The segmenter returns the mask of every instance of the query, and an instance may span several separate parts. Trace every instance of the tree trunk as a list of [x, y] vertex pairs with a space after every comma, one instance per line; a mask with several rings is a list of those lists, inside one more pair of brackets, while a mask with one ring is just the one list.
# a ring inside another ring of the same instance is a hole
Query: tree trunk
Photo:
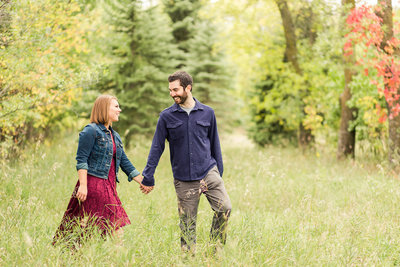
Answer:
[[[338, 159], [344, 158], [350, 156], [353, 158], [355, 157], [355, 141], [356, 131], [354, 127], [350, 130], [350, 124], [356, 117], [356, 109], [349, 107], [347, 103], [352, 97], [351, 90], [349, 86], [352, 80], [354, 74], [352, 68], [355, 64], [355, 60], [354, 55], [344, 55], [343, 58], [344, 64], [345, 86], [344, 90], [340, 96], [341, 117], [339, 135], [337, 155]], [[347, 9], [348, 8], [353, 9], [355, 6], [355, 0], [342, 0], [342, 6]], [[344, 18], [347, 12], [344, 12], [343, 16]]]
[[[395, 116], [391, 119], [391, 111], [390, 107], [387, 102], [388, 117], [389, 123], [389, 140], [388, 144], [389, 148], [389, 154], [388, 156], [389, 162], [392, 167], [399, 166], [400, 160], [400, 115]], [[380, 45], [381, 49], [386, 52], [385, 47], [387, 45], [387, 41], [393, 38], [393, 15], [392, 0], [380, 0], [377, 2], [382, 4], [382, 11], [376, 14], [382, 18], [382, 27], [384, 31], [383, 39]], [[399, 57], [399, 50], [397, 49], [394, 56]], [[388, 65], [386, 72], [390, 74], [390, 69]], [[392, 104], [395, 105], [400, 102], [399, 99]], [[397, 89], [397, 94], [400, 94], [400, 88]], [[385, 83], [385, 90], [389, 86]]]
[[[355, 138], [356, 132], [354, 127], [350, 130], [350, 123], [355, 119], [355, 115], [356, 109], [348, 107], [347, 102], [352, 98], [351, 91], [349, 84], [351, 82], [353, 74], [352, 70], [346, 66], [344, 70], [345, 74], [345, 88], [343, 92], [340, 96], [341, 117], [340, 126], [338, 146], [337, 157], [338, 159], [344, 158], [350, 156], [353, 158], [355, 157]], [[345, 60], [345, 64], [349, 64], [351, 60]]]
[[[276, 3], [280, 12], [285, 35], [286, 45], [284, 61], [291, 63], [294, 68], [295, 72], [299, 75], [304, 74], [298, 62], [297, 56], [299, 55], [297, 50], [295, 29], [291, 14], [286, 0], [276, 0]], [[310, 144], [314, 139], [310, 129], [305, 129], [302, 120], [299, 124], [299, 145], [304, 148]], [[301, 98], [304, 98], [307, 94], [306, 90], [300, 90]], [[304, 107], [302, 104], [302, 111], [304, 114]]]
[[293, 66], [297, 74], [301, 75], [302, 71], [298, 63], [297, 56], [298, 52], [297, 49], [296, 40], [295, 29], [291, 14], [287, 4], [287, 0], [276, 0], [281, 16], [283, 25], [285, 38], [286, 42], [285, 57], [285, 61], [290, 62]]
[[385, 46], [387, 45], [387, 41], [391, 39], [393, 36], [393, 16], [392, 1], [390, 0], [378, 0], [378, 4], [380, 3], [384, 4], [382, 6], [382, 12], [377, 12], [379, 13], [375, 14], [382, 18], [382, 24], [384, 32], [384, 34], [380, 47], [384, 52], [385, 50]]
[[399, 168], [400, 164], [400, 116], [398, 115], [391, 119], [389, 117], [389, 143], [388, 141], [389, 149], [389, 154], [388, 156], [390, 165], [393, 167]]

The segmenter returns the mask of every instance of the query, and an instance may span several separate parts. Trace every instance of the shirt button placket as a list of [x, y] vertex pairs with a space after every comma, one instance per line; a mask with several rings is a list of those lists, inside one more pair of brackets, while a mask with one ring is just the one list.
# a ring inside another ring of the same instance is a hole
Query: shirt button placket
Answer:
[[192, 145], [191, 147], [192, 141], [191, 143], [192, 137], [192, 129], [190, 120], [190, 116], [189, 114], [188, 121], [188, 132], [189, 152], [188, 150], [189, 154], [190, 170], [190, 176], [193, 177], [193, 160], [192, 155], [193, 155], [191, 151], [192, 149]]

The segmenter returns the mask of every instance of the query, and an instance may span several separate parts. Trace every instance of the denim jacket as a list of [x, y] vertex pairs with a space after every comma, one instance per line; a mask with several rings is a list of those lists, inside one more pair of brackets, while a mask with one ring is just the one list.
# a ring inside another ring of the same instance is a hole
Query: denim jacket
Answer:
[[[88, 170], [88, 174], [104, 179], [108, 179], [108, 177], [113, 155], [113, 145], [110, 134], [106, 127], [102, 124], [90, 123], [79, 133], [79, 141], [76, 159], [77, 161], [76, 170], [83, 169]], [[116, 174], [116, 181], [119, 182], [118, 177], [118, 171], [120, 165], [122, 170], [128, 177], [129, 183], [135, 177], [140, 174], [128, 159], [124, 151], [121, 139], [118, 133], [110, 127], [116, 147], [116, 160], [115, 164]]]

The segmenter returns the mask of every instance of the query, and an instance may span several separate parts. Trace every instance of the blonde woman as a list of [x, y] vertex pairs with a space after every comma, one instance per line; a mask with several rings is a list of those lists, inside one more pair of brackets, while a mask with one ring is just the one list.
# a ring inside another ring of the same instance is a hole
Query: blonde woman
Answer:
[[125, 211], [117, 194], [116, 186], [116, 182], [119, 182], [118, 177], [119, 166], [127, 176], [129, 182], [133, 180], [140, 184], [143, 178], [129, 160], [124, 151], [120, 136], [112, 127], [112, 123], [118, 121], [121, 110], [116, 97], [108, 95], [100, 95], [96, 100], [93, 106], [90, 119], [91, 123], [86, 125], [79, 135], [79, 142], [76, 159], [77, 163], [78, 181], [67, 208], [61, 223], [54, 237], [53, 244], [63, 239], [70, 240], [70, 235], [77, 227], [82, 230], [91, 226], [97, 226], [103, 235], [108, 234], [121, 235], [123, 226], [131, 224]]

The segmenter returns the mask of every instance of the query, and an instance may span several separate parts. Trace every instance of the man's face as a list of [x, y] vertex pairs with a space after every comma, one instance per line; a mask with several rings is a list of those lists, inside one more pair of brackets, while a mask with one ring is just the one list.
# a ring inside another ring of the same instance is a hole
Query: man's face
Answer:
[[169, 83], [169, 87], [170, 95], [174, 100], [176, 104], [184, 104], [187, 99], [187, 94], [186, 90], [190, 90], [188, 85], [185, 91], [181, 84], [180, 86], [180, 80], [176, 80], [174, 81]]

